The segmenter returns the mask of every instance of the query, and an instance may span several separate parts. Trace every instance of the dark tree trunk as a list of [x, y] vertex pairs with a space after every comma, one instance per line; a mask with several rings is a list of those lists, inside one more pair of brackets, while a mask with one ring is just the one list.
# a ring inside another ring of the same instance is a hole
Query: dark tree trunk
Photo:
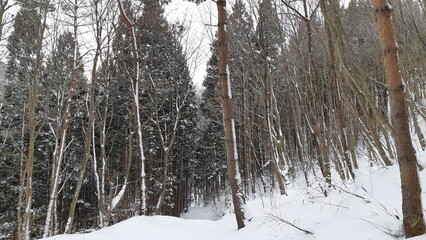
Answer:
[[226, 8], [226, 0], [217, 0], [218, 18], [218, 47], [219, 63], [218, 67], [222, 91], [222, 104], [225, 140], [227, 163], [229, 179], [231, 186], [232, 198], [238, 229], [244, 228], [245, 226], [244, 219], [245, 221], [244, 206], [244, 200], [241, 183], [241, 176], [239, 170], [238, 156], [236, 142], [235, 126], [233, 112], [231, 90], [230, 82], [228, 76], [229, 72], [228, 67], [228, 56], [227, 35], [225, 26], [227, 17]]

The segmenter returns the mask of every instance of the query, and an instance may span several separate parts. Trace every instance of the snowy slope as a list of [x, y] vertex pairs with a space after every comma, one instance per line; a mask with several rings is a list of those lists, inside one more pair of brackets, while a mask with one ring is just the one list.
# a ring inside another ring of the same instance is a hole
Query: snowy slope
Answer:
[[[180, 218], [160, 216], [150, 217], [136, 217], [101, 230], [86, 234], [77, 234], [64, 236], [56, 236], [48, 239], [63, 240], [131, 240], [142, 239], [165, 240], [223, 240], [296, 239], [335, 240], [360, 240], [364, 239], [381, 240], [394, 239], [395, 236], [401, 236], [401, 200], [398, 167], [392, 167], [387, 169], [371, 168], [366, 167], [356, 173], [358, 179], [356, 183], [345, 187], [340, 182], [326, 198], [314, 187], [300, 189], [290, 185], [289, 196], [280, 196], [258, 197], [247, 202], [253, 218], [246, 228], [237, 231], [234, 217], [230, 212], [216, 222], [208, 219], [217, 219], [217, 212], [209, 208], [194, 208]], [[311, 231], [312, 235], [306, 234], [284, 223], [280, 219], [288, 221], [304, 229]], [[426, 171], [421, 172], [422, 185], [426, 187]], [[426, 236], [421, 236], [412, 240], [426, 239]], [[422, 198], [426, 200], [426, 192]]]
[[[266, 240], [273, 239], [312, 240], [384, 240], [403, 239], [402, 234], [401, 191], [398, 165], [388, 168], [373, 167], [366, 164], [356, 172], [356, 183], [343, 183], [338, 179], [334, 184], [334, 188], [326, 198], [321, 192], [318, 183], [308, 187], [302, 180], [288, 186], [288, 196], [268, 195], [258, 196], [247, 203], [253, 218], [245, 228], [237, 231], [236, 222], [234, 216], [229, 209], [225, 211], [225, 215], [221, 217], [223, 211], [210, 207], [194, 207], [180, 218], [160, 216], [150, 217], [142, 216], [133, 218], [110, 227], [86, 234], [79, 234], [56, 236], [48, 239], [53, 240], [171, 240]], [[423, 188], [423, 205], [426, 206], [426, 169], [419, 173]], [[424, 166], [426, 162], [426, 151], [417, 151], [417, 157]], [[285, 220], [314, 234], [307, 234], [285, 223]], [[426, 240], [426, 235], [410, 239], [414, 240]], [[421, 122], [423, 132], [426, 132], [426, 123]]]

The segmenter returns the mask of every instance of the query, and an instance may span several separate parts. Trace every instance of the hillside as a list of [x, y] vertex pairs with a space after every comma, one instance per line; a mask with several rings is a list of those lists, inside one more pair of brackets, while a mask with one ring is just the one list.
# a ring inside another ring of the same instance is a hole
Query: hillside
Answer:
[[[194, 207], [180, 218], [162, 216], [148, 217], [135, 217], [107, 228], [87, 234], [59, 235], [48, 239], [53, 240], [135, 240], [140, 239], [171, 240], [214, 240], [218, 239], [247, 240], [288, 239], [300, 240], [304, 239], [321, 240], [361, 240], [365, 239], [382, 240], [402, 239], [402, 229], [401, 198], [398, 167], [383, 168], [364, 166], [356, 172], [357, 182], [344, 184], [339, 180], [334, 181], [334, 188], [326, 198], [322, 195], [316, 184], [308, 187], [301, 181], [289, 186], [288, 196], [268, 196], [262, 195], [248, 201], [248, 207], [253, 217], [247, 227], [238, 231], [233, 214], [222, 206], [214, 208], [210, 205], [205, 207]], [[426, 170], [420, 173], [422, 186], [426, 186]], [[283, 221], [287, 221], [296, 226], [313, 233], [308, 235]], [[426, 152], [418, 152], [421, 161], [426, 162]], [[426, 192], [423, 188], [423, 203], [425, 206]], [[411, 239], [415, 240], [426, 239], [426, 235]], [[226, 214], [218, 219], [221, 212]]]

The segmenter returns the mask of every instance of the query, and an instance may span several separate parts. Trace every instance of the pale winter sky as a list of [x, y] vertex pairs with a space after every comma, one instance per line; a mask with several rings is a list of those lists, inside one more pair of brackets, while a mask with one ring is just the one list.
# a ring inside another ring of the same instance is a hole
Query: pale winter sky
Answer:
[[166, 8], [165, 15], [170, 22], [174, 23], [176, 22], [181, 23], [189, 29], [185, 37], [181, 41], [184, 49], [189, 59], [189, 65], [194, 82], [194, 83], [199, 91], [201, 89], [201, 85], [205, 75], [206, 68], [206, 64], [210, 56], [210, 48], [215, 29], [212, 26], [217, 24], [216, 9], [216, 4], [212, 1], [208, 0], [201, 4], [197, 4], [182, 0], [173, 0]]

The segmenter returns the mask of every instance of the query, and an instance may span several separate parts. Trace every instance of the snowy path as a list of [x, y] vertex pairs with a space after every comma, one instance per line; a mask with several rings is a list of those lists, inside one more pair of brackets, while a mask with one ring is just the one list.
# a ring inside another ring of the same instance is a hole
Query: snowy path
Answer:
[[182, 214], [181, 217], [181, 218], [185, 219], [202, 220], [209, 220], [216, 221], [220, 219], [222, 214], [212, 208], [208, 207], [191, 207], [188, 212]]

